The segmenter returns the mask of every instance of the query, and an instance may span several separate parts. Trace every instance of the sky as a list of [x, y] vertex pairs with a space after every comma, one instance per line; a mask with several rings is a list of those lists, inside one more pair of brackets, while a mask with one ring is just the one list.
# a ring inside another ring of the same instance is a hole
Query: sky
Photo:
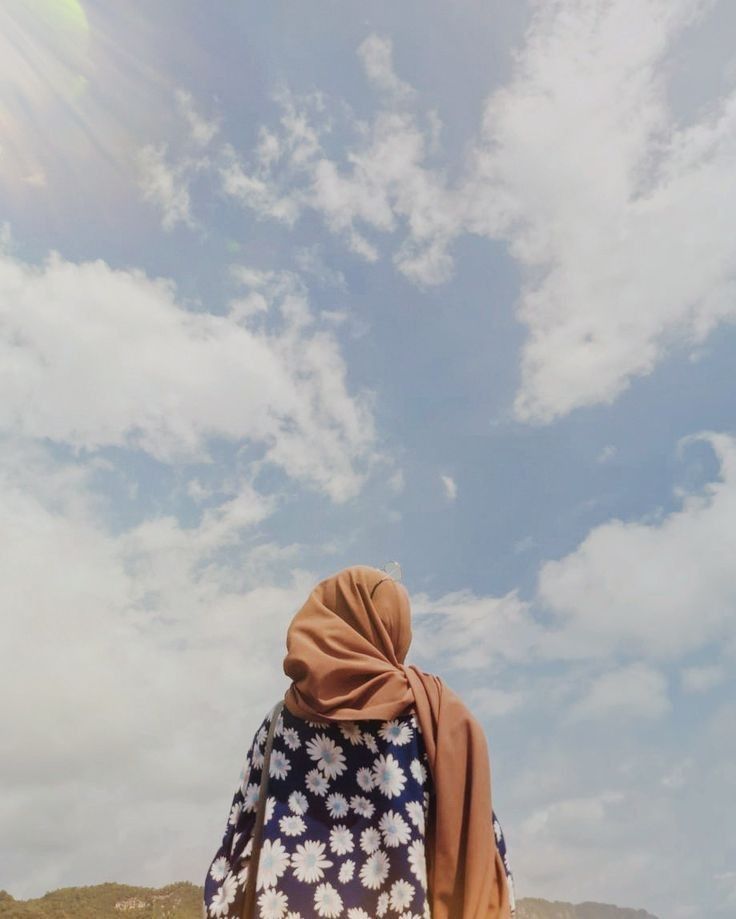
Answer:
[[412, 602], [414, 639], [407, 661], [441, 675], [466, 701], [489, 737], [494, 808], [504, 830], [518, 896], [643, 907], [663, 919], [723, 919], [736, 913], [736, 615], [736, 73], [734, 4], [699, 0], [462, 0], [455, 3], [253, 2], [6, 0], [0, 8], [0, 619], [0, 718], [6, 744], [0, 764], [0, 887], [23, 899], [71, 884], [202, 882], [220, 841], [252, 733], [288, 684], [282, 669], [287, 625], [316, 582], [348, 565], [399, 562]]

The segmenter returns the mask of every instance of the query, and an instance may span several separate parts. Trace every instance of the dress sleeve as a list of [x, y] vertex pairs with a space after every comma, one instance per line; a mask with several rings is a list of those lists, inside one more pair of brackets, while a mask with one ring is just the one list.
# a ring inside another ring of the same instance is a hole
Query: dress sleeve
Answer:
[[219, 847], [210, 863], [205, 880], [202, 913], [203, 919], [214, 917], [238, 916], [242, 911], [257, 806], [258, 802], [265, 742], [270, 722], [270, 712], [259, 727], [248, 750], [232, 800], [223, 836]]
[[514, 882], [509, 860], [506, 842], [500, 823], [494, 811], [492, 817], [493, 830], [496, 840], [496, 847], [502, 861], [508, 888], [511, 919], [515, 919], [516, 915], [516, 899]]

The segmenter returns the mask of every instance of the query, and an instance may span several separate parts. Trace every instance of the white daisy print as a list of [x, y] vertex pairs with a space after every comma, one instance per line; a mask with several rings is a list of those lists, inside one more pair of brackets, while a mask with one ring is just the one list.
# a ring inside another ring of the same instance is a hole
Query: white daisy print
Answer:
[[251, 759], [253, 766], [257, 768], [261, 768], [263, 764], [264, 760], [264, 753], [259, 747], [255, 747], [253, 751]]
[[374, 852], [380, 847], [381, 841], [381, 835], [378, 830], [372, 827], [370, 827], [363, 830], [361, 834], [360, 843], [361, 848], [366, 854], [370, 854]]
[[230, 869], [229, 861], [223, 855], [214, 860], [210, 868], [210, 876], [216, 881], [220, 881], [224, 879]]
[[385, 740], [398, 745], [405, 745], [411, 740], [413, 733], [411, 729], [407, 724], [403, 724], [396, 720], [392, 720], [383, 723], [379, 731], [379, 735]]
[[379, 824], [386, 846], [391, 847], [396, 847], [400, 845], [405, 845], [409, 840], [411, 836], [411, 830], [409, 826], [400, 814], [389, 809], [380, 819]]
[[306, 829], [306, 824], [300, 815], [288, 815], [281, 818], [279, 822], [279, 828], [283, 834], [290, 837], [301, 835]]
[[332, 828], [330, 832], [330, 847], [333, 852], [338, 855], [343, 855], [354, 850], [354, 842], [352, 833], [345, 825], [341, 824]]
[[307, 812], [308, 804], [306, 796], [301, 792], [297, 791], [293, 791], [288, 798], [289, 807], [296, 815], [302, 815]]
[[277, 718], [276, 725], [274, 731], [275, 736], [279, 736], [282, 735], [284, 727], [283, 716], [281, 712]]
[[[285, 918], [286, 919], [302, 919], [300, 912], [292, 911], [288, 913], [287, 914]], [[429, 917], [426, 918], [429, 919]]]
[[274, 796], [269, 796], [266, 801], [264, 816], [264, 824], [267, 824], [271, 819], [273, 815], [275, 807], [276, 800]]
[[408, 851], [408, 856], [410, 867], [412, 872], [419, 882], [423, 890], [427, 890], [427, 876], [425, 846], [423, 840], [419, 839], [414, 839], [410, 845]]
[[326, 801], [326, 806], [331, 817], [336, 818], [340, 818], [347, 815], [349, 808], [347, 799], [341, 794], [337, 793], [330, 794]]
[[333, 866], [333, 862], [325, 858], [325, 843], [308, 839], [304, 844], [297, 844], [296, 850], [291, 857], [293, 872], [298, 879], [307, 883], [314, 883], [323, 877], [325, 868]]
[[258, 732], [256, 736], [256, 741], [257, 745], [262, 745], [267, 738], [267, 733], [268, 729], [267, 729], [266, 725], [262, 725]]
[[230, 904], [234, 901], [237, 890], [237, 883], [233, 874], [229, 872], [215, 894], [209, 907], [211, 915], [215, 917], [227, 916]]
[[230, 855], [232, 856], [236, 850], [237, 844], [239, 840], [242, 836], [242, 832], [236, 832], [233, 837], [230, 848]]
[[247, 787], [244, 797], [243, 808], [248, 812], [253, 812], [256, 808], [259, 798], [259, 785], [251, 782]]
[[298, 749], [302, 744], [297, 731], [293, 728], [286, 728], [283, 733], [283, 739], [286, 745], [292, 750]]
[[363, 738], [365, 746], [373, 753], [378, 753], [378, 746], [376, 741], [373, 735], [366, 733]]
[[357, 770], [356, 779], [359, 786], [363, 791], [370, 791], [374, 786], [373, 774], [370, 768], [366, 767], [362, 767]]
[[385, 756], [381, 755], [374, 761], [373, 772], [375, 783], [382, 793], [388, 797], [395, 797], [400, 795], [406, 783], [406, 778], [403, 770], [393, 755], [390, 753]]
[[348, 859], [343, 862], [340, 869], [338, 877], [339, 881], [343, 883], [347, 883], [353, 879], [355, 864], [353, 860]]
[[392, 909], [399, 911], [406, 909], [410, 904], [415, 892], [413, 885], [405, 880], [401, 879], [394, 882], [391, 888], [390, 897], [390, 904]]
[[322, 883], [316, 888], [314, 896], [314, 904], [319, 916], [328, 917], [336, 917], [340, 915], [343, 909], [343, 902], [341, 897], [337, 890], [329, 883]]
[[239, 818], [242, 810], [242, 802], [237, 802], [232, 805], [230, 813], [228, 820], [228, 823], [234, 827], [237, 823]]
[[256, 883], [256, 887], [259, 891], [262, 887], [270, 887], [276, 884], [277, 880], [286, 870], [290, 861], [289, 853], [278, 838], [274, 840], [265, 839], [262, 844]]
[[368, 818], [372, 817], [376, 806], [365, 797], [356, 795], [351, 798], [351, 806], [357, 814]]
[[269, 774], [271, 778], [284, 779], [291, 768], [291, 764], [284, 752], [273, 749], [269, 765]]
[[316, 795], [323, 796], [327, 793], [329, 786], [328, 779], [320, 772], [318, 768], [314, 768], [308, 772], [305, 779], [307, 789]]
[[388, 874], [389, 868], [389, 860], [386, 853], [379, 850], [368, 857], [368, 858], [361, 868], [360, 873], [360, 879], [364, 886], [371, 889], [379, 889], [384, 882]]
[[308, 742], [306, 746], [307, 751], [312, 759], [317, 761], [317, 767], [329, 778], [333, 778], [345, 771], [346, 767], [345, 757], [340, 746], [325, 734], [319, 734]]
[[388, 909], [389, 903], [389, 894], [385, 892], [379, 895], [377, 904], [376, 909], [376, 913], [378, 917], [382, 917]]
[[412, 775], [418, 783], [423, 784], [427, 781], [427, 772], [425, 766], [416, 758], [411, 761], [410, 768]]
[[361, 908], [349, 908], [348, 911], [348, 919], [372, 919], [367, 912]]
[[283, 919], [288, 906], [287, 897], [283, 892], [272, 889], [267, 889], [259, 896], [258, 901], [261, 919]]
[[425, 818], [424, 809], [421, 803], [417, 801], [408, 801], [405, 805], [408, 815], [412, 823], [423, 833], [425, 829]]
[[340, 725], [340, 730], [344, 738], [354, 745], [362, 744], [362, 733], [358, 725], [354, 722], [342, 722]]

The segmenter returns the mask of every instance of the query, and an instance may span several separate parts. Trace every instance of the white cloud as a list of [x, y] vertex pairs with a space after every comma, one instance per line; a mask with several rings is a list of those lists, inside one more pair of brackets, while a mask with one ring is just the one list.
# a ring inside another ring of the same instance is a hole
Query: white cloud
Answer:
[[727, 678], [727, 673], [722, 665], [713, 664], [709, 665], [695, 666], [683, 668], [680, 675], [683, 689], [689, 693], [701, 693], [706, 692], [724, 682]]
[[371, 33], [358, 47], [357, 52], [362, 61], [366, 73], [370, 80], [381, 90], [389, 94], [398, 102], [407, 102], [412, 100], [416, 91], [407, 83], [401, 80], [395, 72], [393, 65], [393, 48], [391, 40]]
[[440, 477], [441, 479], [445, 495], [449, 501], [454, 501], [457, 496], [457, 485], [454, 479], [450, 476], [442, 474]]
[[731, 280], [736, 266], [730, 174], [736, 123], [736, 94], [725, 95], [696, 124], [680, 125], [668, 106], [665, 58], [675, 39], [705, 7], [699, 0], [620, 0], [592, 3], [571, 0], [538, 8], [511, 82], [490, 97], [468, 189], [479, 190], [486, 182], [486, 192], [474, 196], [475, 217], [465, 222], [468, 229], [508, 239], [514, 257], [530, 271], [518, 314], [529, 330], [522, 361], [522, 385], [514, 406], [519, 419], [548, 421], [579, 406], [611, 402], [636, 377], [650, 372], [674, 343], [699, 344], [719, 322], [736, 318]]
[[175, 98], [178, 110], [186, 122], [189, 128], [191, 140], [198, 146], [207, 147], [220, 129], [220, 119], [208, 120], [201, 116], [197, 110], [191, 93], [182, 89], [178, 89], [175, 94]]
[[530, 605], [519, 598], [516, 589], [501, 597], [477, 596], [472, 590], [465, 589], [447, 593], [434, 600], [422, 592], [412, 596], [414, 615], [417, 626], [412, 647], [417, 659], [429, 662], [441, 662], [443, 669], [460, 671], [483, 670], [489, 672], [505, 663], [526, 662], [533, 656], [536, 647], [544, 641], [544, 631], [529, 614]]
[[210, 437], [261, 445], [265, 451], [254, 467], [274, 463], [289, 476], [342, 502], [360, 491], [369, 465], [384, 459], [374, 452], [373, 393], [348, 394], [345, 367], [336, 339], [326, 330], [310, 330], [313, 320], [304, 287], [289, 273], [272, 275], [259, 291], [268, 303], [268, 326], [260, 327], [261, 316], [191, 312], [178, 305], [174, 283], [163, 278], [150, 279], [138, 270], [113, 270], [103, 260], [74, 264], [52, 252], [40, 268], [0, 253], [0, 312], [3, 318], [0, 357], [7, 374], [0, 417], [0, 428], [24, 437], [45, 438], [87, 451], [109, 446], [138, 448], [163, 462], [207, 462]]
[[180, 223], [192, 228], [196, 226], [191, 210], [191, 201], [189, 189], [190, 175], [193, 165], [189, 159], [174, 163], [167, 161], [168, 146], [164, 143], [159, 145], [149, 144], [142, 148], [137, 155], [140, 188], [144, 199], [158, 206], [162, 213], [162, 225], [165, 230], [170, 230]]
[[612, 459], [617, 454], [618, 450], [614, 445], [609, 444], [604, 446], [596, 458], [596, 461], [600, 463], [605, 463]]
[[311, 275], [324, 286], [334, 287], [343, 290], [348, 290], [344, 273], [326, 264], [317, 243], [309, 247], [303, 247], [296, 252], [295, 260], [300, 270]]
[[[4, 634], [0, 656], [0, 713], [7, 742], [0, 765], [0, 802], [4, 831], [0, 855], [15, 896], [39, 895], [48, 887], [99, 882], [104, 877], [155, 884], [182, 877], [199, 878], [219, 839], [251, 731], [286, 685], [275, 663], [283, 657], [285, 628], [317, 577], [292, 566], [302, 547], [256, 543], [257, 527], [275, 506], [245, 479], [234, 483], [236, 492], [205, 511], [196, 525], [184, 527], [172, 516], [152, 517], [116, 534], [103, 520], [107, 508], [95, 486], [96, 462], [62, 462], [43, 446], [6, 439], [0, 467], [0, 512], [5, 536], [0, 557], [0, 599]], [[236, 568], [223, 553], [246, 533], [252, 546]], [[178, 844], [161, 847], [160, 826]], [[51, 825], [65, 826], [63, 834], [47, 832]]]
[[477, 718], [492, 720], [507, 715], [521, 708], [528, 700], [528, 690], [508, 690], [485, 687], [478, 687], [463, 693], [463, 698]]
[[575, 550], [559, 560], [546, 561], [539, 570], [537, 603], [549, 611], [559, 627], [547, 634], [545, 648], [550, 655], [592, 656], [620, 651], [646, 655], [659, 660], [674, 659], [716, 641], [735, 641], [732, 611], [736, 602], [736, 574], [732, 549], [736, 535], [736, 439], [718, 432], [703, 432], [695, 436], [710, 443], [720, 463], [719, 481], [707, 484], [704, 494], [679, 496], [683, 507], [653, 521], [630, 522], [614, 519], [593, 528]]
[[342, 163], [321, 153], [320, 133], [308, 111], [284, 91], [280, 100], [287, 108], [280, 139], [269, 132], [269, 149], [280, 150], [293, 134], [292, 120], [309, 140], [296, 170], [293, 157], [276, 170], [277, 154], [268, 156], [268, 169], [233, 183], [231, 169], [224, 172], [225, 188], [260, 213], [293, 220], [309, 207], [362, 258], [375, 262], [382, 252], [374, 235], [398, 235], [391, 260], [416, 285], [443, 284], [454, 272], [451, 244], [466, 232], [506, 242], [526, 277], [516, 312], [529, 331], [522, 353], [522, 381], [513, 406], [518, 419], [546, 423], [579, 407], [610, 403], [638, 377], [648, 374], [678, 344], [697, 352], [719, 323], [736, 321], [734, 218], [736, 198], [730, 178], [736, 126], [736, 92], [727, 92], [692, 124], [681, 124], [669, 105], [667, 78], [668, 56], [677, 38], [709, 8], [699, 0], [563, 0], [554, 4], [537, 4], [510, 82], [489, 94], [478, 135], [451, 185], [444, 168], [427, 166], [427, 151], [436, 151], [440, 121], [433, 109], [424, 128], [404, 105], [413, 95], [393, 71], [391, 40], [371, 33], [358, 51], [369, 78], [387, 92], [372, 122], [351, 121], [358, 141], [346, 144]]
[[585, 695], [572, 705], [567, 716], [573, 720], [623, 715], [628, 718], [642, 718], [647, 719], [658, 718], [671, 710], [666, 679], [662, 674], [640, 662], [605, 673], [596, 677], [586, 689]]

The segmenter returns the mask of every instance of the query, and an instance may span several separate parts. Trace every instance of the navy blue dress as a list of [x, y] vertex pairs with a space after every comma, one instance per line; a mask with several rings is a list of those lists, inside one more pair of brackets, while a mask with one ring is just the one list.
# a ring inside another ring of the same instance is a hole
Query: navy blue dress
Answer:
[[[284, 707], [276, 724], [269, 773], [269, 788], [256, 888], [256, 914], [262, 919], [310, 919], [316, 917], [363, 919], [386, 916], [396, 919], [430, 919], [425, 854], [425, 829], [432, 789], [427, 757], [418, 721], [411, 710], [390, 721], [370, 720], [324, 724], [297, 718]], [[270, 712], [256, 731], [234, 795], [222, 842], [210, 865], [204, 884], [203, 916], [224, 919], [241, 915], [266, 741]], [[506, 868], [512, 911], [515, 916], [514, 887], [503, 834], [494, 812], [491, 826]]]

